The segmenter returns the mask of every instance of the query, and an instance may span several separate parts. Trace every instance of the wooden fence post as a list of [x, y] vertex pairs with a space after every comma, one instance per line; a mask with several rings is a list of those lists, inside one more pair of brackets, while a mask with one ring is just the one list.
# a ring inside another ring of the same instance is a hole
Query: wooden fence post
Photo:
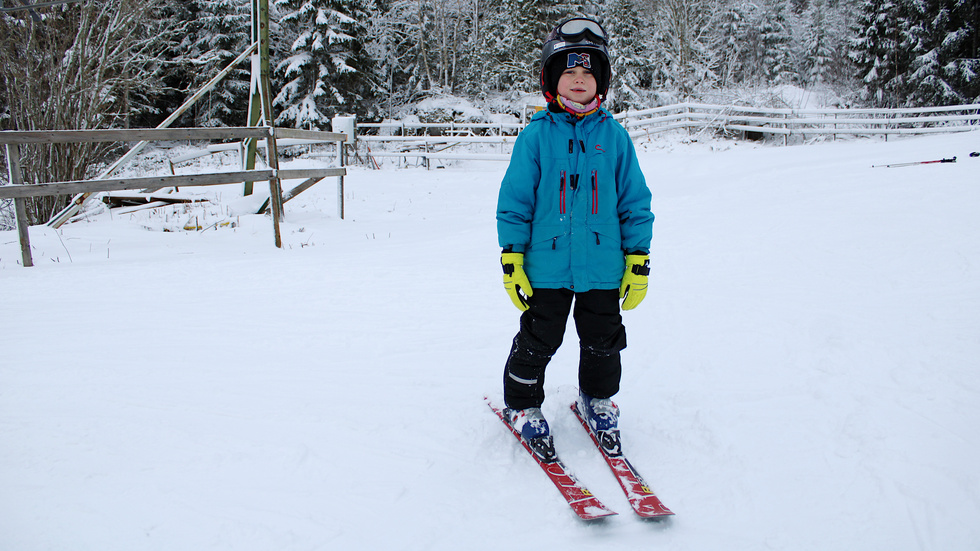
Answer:
[[281, 180], [279, 176], [279, 167], [277, 146], [273, 130], [267, 141], [267, 160], [273, 175], [269, 180], [270, 190], [270, 208], [272, 212], [275, 246], [282, 249], [282, 244], [280, 224], [284, 213]]
[[[16, 220], [21, 248], [23, 265], [25, 267], [32, 267], [33, 265], [29, 235], [29, 223], [26, 210], [26, 203], [27, 199], [23, 197], [14, 198]], [[17, 144], [5, 143], [7, 159], [9, 182], [12, 185], [23, 185], [23, 179], [20, 164], [20, 156], [19, 147]]]

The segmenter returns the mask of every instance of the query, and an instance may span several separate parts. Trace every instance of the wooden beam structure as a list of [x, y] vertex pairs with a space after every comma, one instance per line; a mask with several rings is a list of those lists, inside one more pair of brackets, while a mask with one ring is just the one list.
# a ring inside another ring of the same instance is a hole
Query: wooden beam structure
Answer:
[[102, 129], [80, 130], [50, 130], [34, 131], [12, 130], [0, 131], [0, 143], [20, 144], [41, 143], [82, 143], [147, 141], [237, 139], [251, 137], [266, 138], [273, 135], [274, 130], [269, 127], [210, 127], [206, 128], [165, 128], [143, 129]]
[[[167, 128], [226, 76], [242, 61], [256, 50], [258, 44], [254, 42], [214, 77], [209, 81], [157, 126], [158, 129]], [[66, 222], [79, 211], [89, 196], [85, 195], [80, 195], [74, 198], [69, 205], [49, 220], [48, 225], [56, 229]], [[124, 155], [101, 173], [99, 178], [106, 178], [137, 155], [149, 142], [144, 140], [136, 144]]]
[[35, 196], [54, 196], [75, 193], [92, 193], [106, 191], [141, 189], [149, 187], [209, 186], [244, 182], [248, 179], [259, 180], [267, 180], [273, 177], [275, 171], [267, 170], [239, 171], [235, 172], [143, 177], [133, 178], [84, 180], [24, 185], [16, 185], [0, 186], [0, 198], [23, 198]]

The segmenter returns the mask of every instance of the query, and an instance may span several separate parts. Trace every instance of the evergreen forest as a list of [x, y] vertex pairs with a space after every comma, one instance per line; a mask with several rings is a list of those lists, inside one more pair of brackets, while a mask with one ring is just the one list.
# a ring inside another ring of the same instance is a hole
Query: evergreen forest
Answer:
[[[543, 37], [562, 18], [583, 15], [599, 19], [610, 33], [614, 80], [606, 106], [614, 112], [686, 101], [738, 102], [742, 92], [786, 85], [831, 92], [841, 106], [906, 107], [980, 103], [980, 2], [973, 0], [595, 0], [581, 2], [553, 0], [270, 0], [271, 62], [277, 125], [327, 129], [336, 114], [355, 114], [361, 122], [396, 117], [403, 108], [430, 97], [455, 96], [482, 105], [508, 105], [506, 101], [537, 92], [540, 48]], [[86, 0], [0, 13], [0, 128], [93, 128], [154, 126], [250, 45], [251, 0]], [[237, 126], [246, 124], [251, 68], [246, 60], [178, 122], [187, 126]]]

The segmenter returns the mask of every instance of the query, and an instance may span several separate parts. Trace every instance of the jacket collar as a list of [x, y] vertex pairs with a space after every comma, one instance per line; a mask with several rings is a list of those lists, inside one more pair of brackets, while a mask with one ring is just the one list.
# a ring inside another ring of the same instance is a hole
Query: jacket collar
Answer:
[[553, 123], [582, 124], [590, 127], [605, 119], [605, 117], [611, 117], [611, 114], [603, 107], [597, 111], [581, 118], [567, 112], [554, 112], [547, 108], [537, 112], [530, 121], [545, 119]]

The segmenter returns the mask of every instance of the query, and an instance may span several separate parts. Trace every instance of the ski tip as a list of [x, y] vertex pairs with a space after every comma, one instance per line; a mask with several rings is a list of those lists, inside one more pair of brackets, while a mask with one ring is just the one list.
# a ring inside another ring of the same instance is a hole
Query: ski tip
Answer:
[[600, 505], [589, 505], [575, 508], [575, 512], [581, 520], [592, 521], [604, 519], [618, 515], [618, 513]]
[[664, 507], [659, 509], [646, 511], [640, 510], [634, 511], [638, 516], [645, 519], [656, 520], [661, 520], [668, 519], [676, 515], [675, 513]]
[[599, 522], [610, 518], [618, 515], [618, 513], [611, 511], [606, 511], [601, 513], [589, 514], [584, 515], [579, 513], [579, 518], [584, 521], [595, 522]]

